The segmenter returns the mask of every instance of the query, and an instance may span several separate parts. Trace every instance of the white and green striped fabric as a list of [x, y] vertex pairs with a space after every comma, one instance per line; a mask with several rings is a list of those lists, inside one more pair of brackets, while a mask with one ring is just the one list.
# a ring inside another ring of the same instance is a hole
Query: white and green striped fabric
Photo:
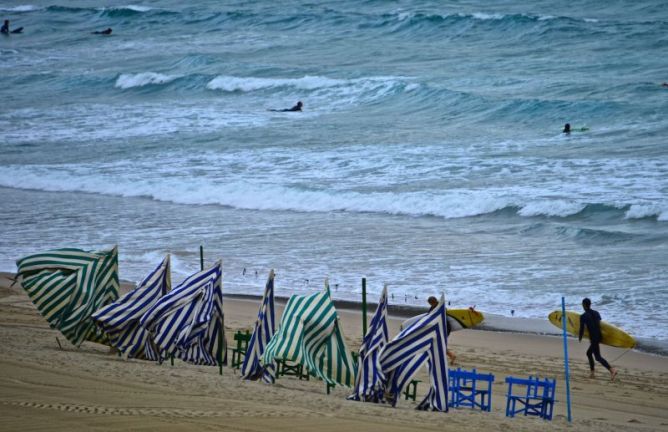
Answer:
[[307, 368], [310, 374], [319, 377], [330, 384], [339, 384], [351, 387], [354, 383], [356, 368], [350, 352], [347, 347], [338, 320], [338, 315], [329, 294], [329, 290], [325, 289], [322, 293], [305, 296], [293, 295], [289, 300], [284, 311], [279, 328], [270, 341], [265, 350], [262, 360], [262, 364], [271, 364], [273, 360], [287, 361], [300, 364]]
[[110, 250], [93, 252], [70, 248], [53, 250], [24, 257], [17, 261], [17, 275], [23, 277], [22, 284], [28, 295], [39, 311], [46, 319], [52, 328], [58, 329], [73, 345], [79, 346], [86, 340], [102, 343], [108, 343], [106, 336], [96, 326], [91, 318], [92, 314], [103, 306], [116, 300], [119, 292], [117, 246]]

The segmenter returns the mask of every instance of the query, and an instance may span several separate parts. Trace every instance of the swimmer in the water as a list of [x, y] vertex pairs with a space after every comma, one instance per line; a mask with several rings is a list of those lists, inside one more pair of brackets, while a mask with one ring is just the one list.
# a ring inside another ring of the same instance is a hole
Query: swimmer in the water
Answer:
[[20, 27], [14, 30], [10, 30], [9, 26], [10, 22], [8, 19], [4, 20], [4, 23], [0, 29], [0, 33], [3, 34], [7, 35], [12, 34], [17, 34], [22, 32], [24, 27]]
[[300, 101], [298, 101], [297, 104], [292, 107], [288, 109], [282, 109], [278, 110], [274, 109], [270, 109], [269, 111], [276, 112], [300, 112], [302, 111], [303, 103]]

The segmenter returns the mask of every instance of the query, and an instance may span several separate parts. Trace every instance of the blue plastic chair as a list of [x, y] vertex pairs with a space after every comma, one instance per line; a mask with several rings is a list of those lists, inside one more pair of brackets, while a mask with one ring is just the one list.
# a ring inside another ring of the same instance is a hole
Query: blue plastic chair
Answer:
[[449, 369], [449, 381], [450, 397], [449, 406], [454, 407], [469, 407], [473, 409], [479, 408], [483, 411], [491, 411], [492, 384], [495, 380], [494, 375], [489, 373], [485, 374], [476, 373], [476, 369], [469, 371], [460, 369]]
[[[546, 378], [543, 380], [537, 377], [530, 376], [528, 379], [509, 376], [505, 381], [508, 385], [507, 401], [506, 408], [506, 416], [513, 417], [517, 414], [522, 413], [526, 416], [537, 416], [546, 420], [552, 419], [556, 387], [556, 380]], [[518, 386], [525, 386], [527, 391], [522, 394], [513, 394], [513, 385]]]

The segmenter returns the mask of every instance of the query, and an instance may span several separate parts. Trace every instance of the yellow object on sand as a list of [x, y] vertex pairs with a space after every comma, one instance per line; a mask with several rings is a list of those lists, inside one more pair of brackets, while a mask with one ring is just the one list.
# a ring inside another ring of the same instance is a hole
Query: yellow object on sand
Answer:
[[[637, 345], [634, 338], [619, 328], [611, 324], [601, 321], [600, 324], [602, 336], [602, 344], [608, 345], [621, 348], [633, 348]], [[567, 324], [566, 328], [569, 333], [577, 337], [579, 334], [580, 314], [572, 311], [566, 311], [567, 320]], [[562, 328], [562, 311], [553, 311], [548, 317], [550, 322], [558, 328]], [[590, 338], [587, 330], [585, 327], [584, 338]]]
[[[447, 316], [457, 322], [457, 324], [452, 324], [452, 331], [460, 330], [466, 328], [471, 328], [481, 323], [485, 319], [482, 313], [477, 311], [472, 308], [466, 309], [447, 309]], [[401, 325], [402, 330], [410, 325], [426, 315], [425, 313], [406, 319]]]
[[456, 320], [462, 327], [466, 328], [470, 328], [475, 326], [481, 323], [484, 319], [483, 313], [479, 312], [472, 308], [466, 309], [446, 309], [447, 316], [448, 316]]

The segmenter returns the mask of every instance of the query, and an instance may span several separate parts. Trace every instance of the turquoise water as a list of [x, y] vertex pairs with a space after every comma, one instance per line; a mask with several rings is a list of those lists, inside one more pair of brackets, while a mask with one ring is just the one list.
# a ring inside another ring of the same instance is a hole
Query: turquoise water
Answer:
[[[198, 246], [204, 244], [207, 260], [224, 259], [226, 291], [259, 293], [268, 268], [276, 268], [278, 294], [313, 291], [329, 276], [336, 298], [358, 299], [362, 276], [375, 296], [387, 281], [396, 303], [425, 304], [425, 297], [444, 291], [453, 305], [516, 316], [545, 317], [565, 295], [572, 310], [588, 295], [605, 318], [641, 337], [668, 341], [668, 321], [663, 310], [668, 298], [668, 91], [661, 83], [668, 80], [668, 11], [662, 2], [557, 2], [317, 1], [273, 2], [177, 1], [113, 2], [28, 2], [24, 0], [0, 4], [0, 17], [25, 28], [23, 35], [0, 36], [0, 200], [0, 270], [13, 271], [18, 257], [46, 248], [69, 246], [96, 248], [120, 244], [121, 278], [139, 280], [169, 251], [173, 254], [175, 282], [199, 267]], [[293, 105], [300, 99], [305, 104], [303, 113], [270, 112]], [[588, 132], [560, 133], [565, 122]], [[111, 26], [111, 37], [89, 34]]]

